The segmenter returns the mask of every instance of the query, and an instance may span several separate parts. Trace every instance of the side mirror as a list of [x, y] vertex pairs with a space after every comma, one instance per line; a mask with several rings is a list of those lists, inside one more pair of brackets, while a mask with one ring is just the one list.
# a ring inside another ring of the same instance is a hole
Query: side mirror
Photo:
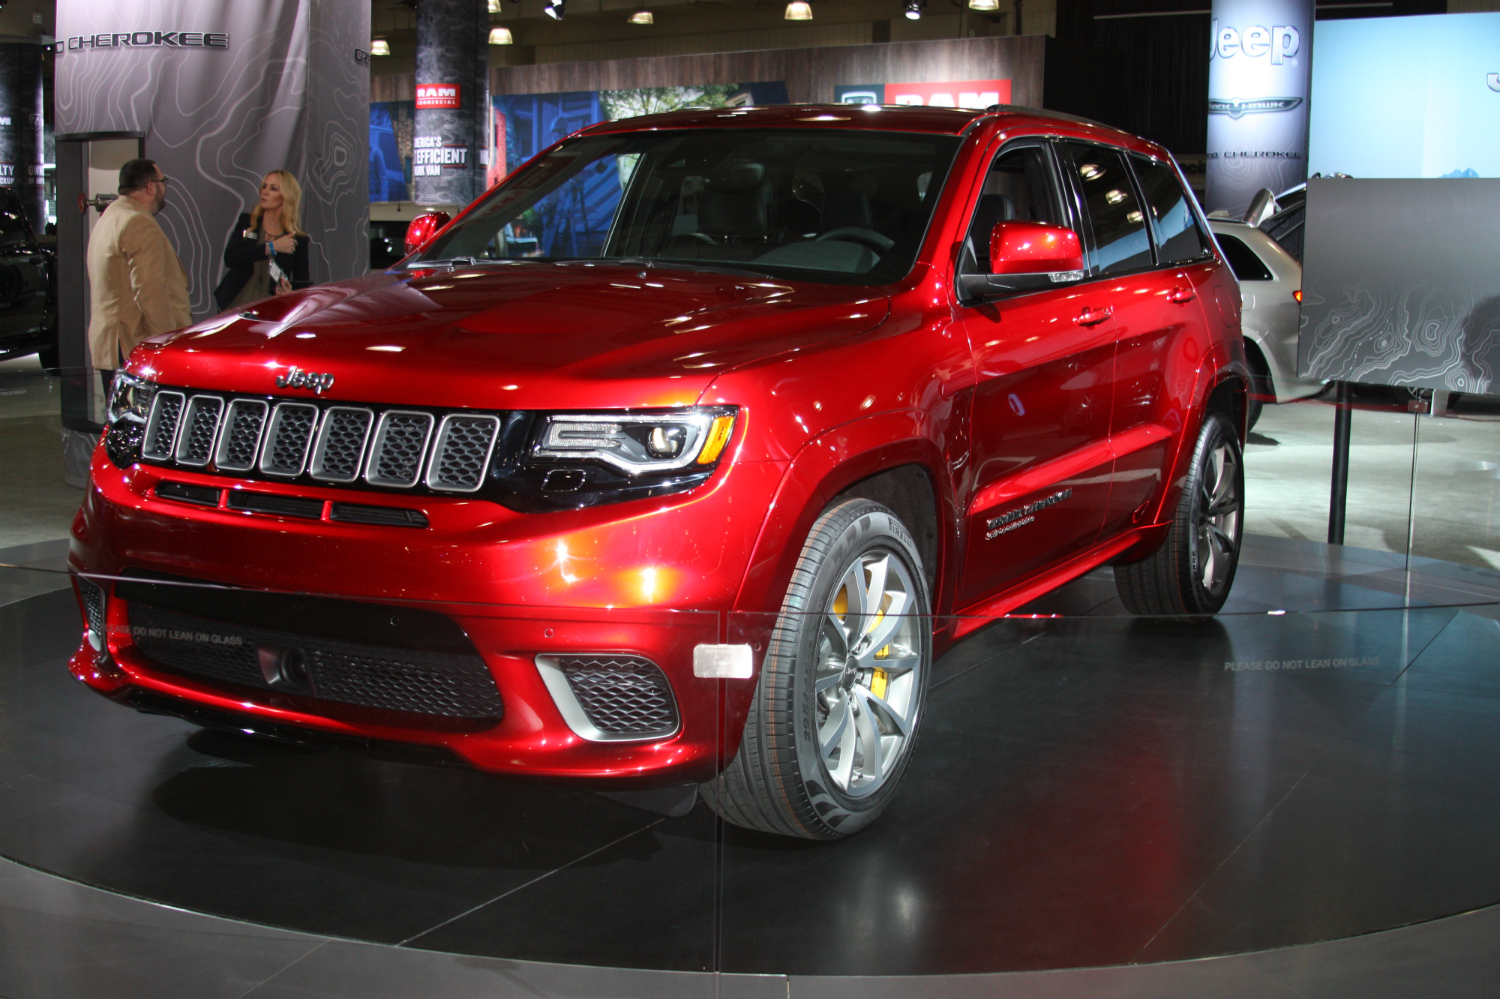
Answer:
[[997, 275], [1050, 274], [1084, 271], [1082, 246], [1076, 231], [1058, 226], [1026, 221], [1005, 221], [996, 224], [991, 232], [990, 245], [991, 272]]
[[1085, 273], [1083, 252], [1077, 232], [1064, 227], [1028, 221], [1004, 221], [994, 225], [990, 240], [990, 274], [962, 274], [959, 279], [961, 298], [971, 301], [990, 296], [1037, 290], [1082, 280]]
[[416, 216], [409, 225], [405, 235], [405, 254], [409, 255], [419, 249], [431, 239], [434, 235], [451, 221], [451, 217], [447, 212], [435, 211]]

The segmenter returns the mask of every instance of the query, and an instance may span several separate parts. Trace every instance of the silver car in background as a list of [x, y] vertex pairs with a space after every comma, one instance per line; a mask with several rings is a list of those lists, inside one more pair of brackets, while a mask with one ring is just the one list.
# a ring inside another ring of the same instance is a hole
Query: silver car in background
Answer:
[[1298, 334], [1300, 317], [1301, 264], [1265, 231], [1241, 221], [1210, 217], [1210, 226], [1239, 283], [1242, 300], [1242, 325], [1248, 362], [1254, 375], [1248, 424], [1253, 427], [1265, 403], [1282, 403], [1319, 394], [1326, 385], [1322, 382], [1297, 377]]

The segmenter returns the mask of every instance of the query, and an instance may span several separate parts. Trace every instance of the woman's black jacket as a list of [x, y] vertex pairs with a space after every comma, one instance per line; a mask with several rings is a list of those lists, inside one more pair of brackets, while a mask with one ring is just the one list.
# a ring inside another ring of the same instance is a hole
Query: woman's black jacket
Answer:
[[[224, 252], [224, 262], [228, 270], [214, 291], [215, 302], [221, 311], [240, 293], [253, 274], [255, 264], [265, 258], [265, 241], [248, 238], [244, 234], [250, 226], [250, 213], [241, 213]], [[310, 286], [309, 265], [310, 236], [298, 235], [293, 253], [275, 253], [274, 258], [277, 265], [290, 279], [294, 290]]]

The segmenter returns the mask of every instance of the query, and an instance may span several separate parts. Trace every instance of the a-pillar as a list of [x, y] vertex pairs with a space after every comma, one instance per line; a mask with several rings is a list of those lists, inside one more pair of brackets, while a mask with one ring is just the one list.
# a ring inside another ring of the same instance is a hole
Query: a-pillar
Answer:
[[37, 231], [41, 231], [46, 221], [45, 215], [43, 111], [43, 48], [39, 44], [21, 43], [0, 43], [0, 186], [11, 186], [22, 200]]
[[415, 201], [430, 205], [466, 205], [483, 192], [488, 149], [488, 10], [486, 0], [423, 0], [417, 7], [416, 40], [416, 101], [413, 166]]

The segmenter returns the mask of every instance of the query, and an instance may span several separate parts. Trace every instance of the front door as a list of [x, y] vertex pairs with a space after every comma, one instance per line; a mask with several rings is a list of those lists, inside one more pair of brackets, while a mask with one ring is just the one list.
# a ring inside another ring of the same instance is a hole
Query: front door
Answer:
[[[1108, 502], [1111, 455], [1108, 442], [1114, 337], [1107, 289], [1094, 280], [1044, 290], [960, 306], [959, 320], [969, 340], [977, 374], [973, 406], [973, 490], [968, 498], [966, 558], [956, 606], [967, 607], [1094, 543]], [[977, 202], [959, 262], [960, 273], [987, 273], [989, 232], [998, 221], [1017, 219], [1071, 226], [1075, 223], [1063, 200], [1057, 161], [1047, 142], [1008, 143], [994, 159]]]

